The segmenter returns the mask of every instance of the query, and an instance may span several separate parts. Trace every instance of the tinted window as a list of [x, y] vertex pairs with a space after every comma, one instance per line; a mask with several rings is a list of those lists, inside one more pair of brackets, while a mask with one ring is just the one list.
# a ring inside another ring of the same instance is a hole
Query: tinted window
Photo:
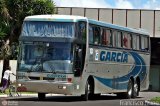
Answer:
[[116, 40], [117, 32], [118, 31], [113, 31], [112, 40], [113, 38], [113, 47], [116, 47], [117, 43], [117, 38]]
[[93, 33], [94, 31], [92, 26], [90, 24], [89, 29], [89, 44], [93, 44]]
[[136, 50], [140, 50], [140, 39], [139, 35], [134, 34], [132, 37], [132, 41], [133, 49]]
[[111, 46], [111, 30], [103, 28], [102, 29], [102, 45]]
[[122, 32], [118, 32], [117, 35], [117, 47], [122, 47]]
[[78, 36], [79, 34], [78, 38], [81, 39], [85, 42], [86, 40], [86, 23], [84, 22], [79, 22], [79, 32]]
[[149, 41], [148, 37], [142, 36], [141, 37], [141, 50], [149, 50]]
[[127, 33], [123, 33], [123, 37], [122, 41], [123, 45], [123, 48], [127, 48], [130, 49], [131, 47], [131, 35]]
[[94, 27], [94, 44], [99, 45], [100, 43], [100, 27]]
[[122, 36], [122, 32], [120, 32], [114, 31], [113, 34], [113, 38], [112, 36], [113, 40], [113, 47], [122, 47], [122, 39], [121, 41]]

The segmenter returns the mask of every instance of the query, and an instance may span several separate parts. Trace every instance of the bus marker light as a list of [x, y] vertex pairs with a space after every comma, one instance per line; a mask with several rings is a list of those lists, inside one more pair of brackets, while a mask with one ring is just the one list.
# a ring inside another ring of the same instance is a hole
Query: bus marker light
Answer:
[[66, 89], [68, 87], [64, 86], [58, 86], [59, 89]]
[[68, 87], [64, 86], [63, 85], [63, 89], [66, 89]]
[[59, 89], [62, 89], [64, 87], [62, 86], [58, 86]]
[[77, 89], [79, 89], [79, 85], [77, 85]]

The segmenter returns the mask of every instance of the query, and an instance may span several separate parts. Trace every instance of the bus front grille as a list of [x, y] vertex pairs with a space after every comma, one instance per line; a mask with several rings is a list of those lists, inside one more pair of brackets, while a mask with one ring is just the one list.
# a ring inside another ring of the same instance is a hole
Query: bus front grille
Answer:
[[50, 80], [54, 81], [52, 80], [57, 81], [66, 81], [66, 78], [52, 78], [44, 77], [41, 79], [41, 77], [29, 76], [29, 79], [31, 80]]
[[52, 78], [44, 77], [43, 80], [55, 80], [55, 78]]
[[43, 77], [43, 79], [39, 78], [41, 77], [36, 77], [30, 76], [29, 79], [32, 80], [55, 80], [55, 78], [53, 78]]
[[40, 77], [31, 77], [30, 75], [29, 79], [34, 80], [40, 80]]

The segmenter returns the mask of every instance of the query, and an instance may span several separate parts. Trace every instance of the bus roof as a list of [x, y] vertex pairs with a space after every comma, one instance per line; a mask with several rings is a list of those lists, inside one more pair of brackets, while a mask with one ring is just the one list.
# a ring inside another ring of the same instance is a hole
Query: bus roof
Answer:
[[81, 21], [85, 21], [88, 19], [85, 17], [79, 16], [65, 15], [35, 15], [33, 16], [29, 16], [24, 19], [24, 21], [50, 21], [65, 22], [74, 22]]
[[130, 28], [117, 25], [108, 23], [107, 22], [103, 22], [91, 19], [89, 19], [86, 17], [81, 16], [65, 15], [32, 15], [34, 16], [29, 16], [24, 19], [24, 21], [47, 21], [62, 22], [72, 22], [83, 21], [87, 21], [87, 19], [89, 23], [97, 25], [106, 27], [115, 29], [124, 31], [136, 33], [145, 35], [149, 35], [149, 34], [146, 30], [138, 29]]
[[98, 21], [92, 19], [88, 19], [89, 23], [92, 24], [102, 26], [104, 26], [108, 28], [112, 28], [118, 30], [122, 30], [123, 31], [136, 33], [146, 35], [150, 36], [149, 35], [149, 33], [144, 29], [139, 29], [141, 28], [137, 29], [133, 28], [125, 27], [119, 25], [111, 24], [106, 22]]

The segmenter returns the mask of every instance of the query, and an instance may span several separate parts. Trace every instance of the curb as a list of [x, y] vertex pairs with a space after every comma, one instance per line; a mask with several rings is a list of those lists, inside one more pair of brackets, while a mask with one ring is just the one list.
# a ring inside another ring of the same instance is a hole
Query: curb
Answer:
[[[38, 94], [20, 94], [19, 98], [20, 97], [27, 96], [38, 96]], [[12, 97], [7, 94], [3, 94], [5, 95], [0, 95], [0, 97]], [[17, 97], [19, 96], [14, 96]]]
[[[34, 94], [20, 94], [20, 96], [13, 96], [16, 97], [20, 97], [27, 96], [38, 97], [38, 94], [36, 93]], [[46, 96], [62, 96], [62, 94], [46, 94]], [[2, 94], [4, 95], [0, 95], [0, 97], [12, 97], [6, 94]]]

